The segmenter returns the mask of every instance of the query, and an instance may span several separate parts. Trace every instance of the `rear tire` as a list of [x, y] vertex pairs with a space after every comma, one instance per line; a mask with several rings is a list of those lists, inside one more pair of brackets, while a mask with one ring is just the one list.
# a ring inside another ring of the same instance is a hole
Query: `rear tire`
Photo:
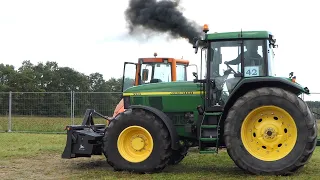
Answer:
[[128, 110], [124, 113], [120, 114], [119, 118], [110, 122], [109, 126], [106, 130], [103, 140], [103, 151], [108, 163], [117, 171], [124, 171], [144, 173], [150, 173], [162, 171], [167, 166], [171, 153], [171, 141], [169, 133], [163, 122], [152, 114], [143, 110], [136, 109], [134, 110]]
[[224, 132], [224, 136], [228, 154], [238, 167], [253, 174], [284, 175], [288, 175], [293, 173], [305, 165], [311, 157], [316, 146], [317, 138], [317, 126], [316, 121], [306, 103], [292, 93], [279, 88], [272, 88], [266, 87], [250, 91], [242, 97], [239, 98], [231, 108], [225, 121]]

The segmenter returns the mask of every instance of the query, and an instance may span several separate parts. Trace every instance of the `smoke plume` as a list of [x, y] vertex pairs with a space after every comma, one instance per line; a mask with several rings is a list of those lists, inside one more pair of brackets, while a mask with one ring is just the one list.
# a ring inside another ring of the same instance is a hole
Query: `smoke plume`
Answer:
[[131, 36], [135, 34], [165, 33], [169, 33], [170, 36], [174, 38], [183, 38], [188, 39], [189, 43], [193, 43], [193, 37], [200, 37], [202, 32], [202, 27], [194, 22], [187, 19], [179, 9], [179, 1], [173, 1], [165, 0], [161, 1], [151, 0], [130, 0], [128, 9], [125, 12], [126, 19], [128, 23]]

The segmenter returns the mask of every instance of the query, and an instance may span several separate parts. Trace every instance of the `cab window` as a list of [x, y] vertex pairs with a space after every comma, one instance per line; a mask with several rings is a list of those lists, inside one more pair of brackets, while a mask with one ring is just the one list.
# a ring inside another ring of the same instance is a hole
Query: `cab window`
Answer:
[[182, 64], [177, 64], [176, 67], [176, 75], [177, 73], [176, 77], [176, 81], [186, 81], [186, 65]]
[[142, 64], [140, 74], [142, 78], [143, 76], [143, 69], [148, 69], [148, 78], [144, 80], [142, 80], [142, 84], [150, 83], [167, 82], [171, 82], [171, 64], [157, 63], [154, 63], [150, 64]]

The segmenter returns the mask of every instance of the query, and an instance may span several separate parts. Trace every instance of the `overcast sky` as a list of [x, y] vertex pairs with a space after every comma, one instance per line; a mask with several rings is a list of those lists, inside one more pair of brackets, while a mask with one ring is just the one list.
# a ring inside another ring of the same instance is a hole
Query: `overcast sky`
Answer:
[[[68, 66], [86, 74], [98, 72], [104, 75], [105, 79], [122, 76], [123, 61], [131, 61], [136, 62], [139, 57], [152, 57], [154, 52], [157, 52], [159, 57], [168, 57], [189, 59], [192, 63], [200, 63], [200, 54], [195, 55], [191, 45], [183, 39], [168, 39], [164, 36], [152, 37], [142, 42], [128, 36], [124, 14], [128, 4], [128, 0], [109, 1], [105, 0], [50, 0], [0, 0], [0, 63], [10, 64], [18, 68], [23, 60], [29, 60], [33, 63], [51, 61], [55, 61], [61, 66]], [[246, 30], [269, 30], [275, 35], [279, 47], [276, 52], [277, 76], [287, 76], [291, 71], [295, 72], [298, 82], [308, 87], [313, 92], [320, 92], [320, 85], [314, 75], [318, 70], [319, 53], [320, 28], [317, 23], [320, 15], [316, 1], [307, 0], [303, 1], [282, 1], [270, 0], [266, 1], [248, 0], [214, 0], [182, 0], [181, 4], [184, 9], [185, 16], [197, 22], [201, 25], [207, 23], [211, 32], [220, 32]]]

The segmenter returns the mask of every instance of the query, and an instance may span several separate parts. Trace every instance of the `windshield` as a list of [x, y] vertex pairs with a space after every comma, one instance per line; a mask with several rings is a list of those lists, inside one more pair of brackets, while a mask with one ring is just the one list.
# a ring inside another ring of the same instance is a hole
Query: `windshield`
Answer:
[[[227, 66], [223, 64], [228, 61], [232, 60], [238, 57], [239, 57], [241, 50], [241, 41], [225, 41], [221, 42], [212, 42], [211, 45], [211, 70], [210, 77], [213, 78], [221, 76], [223, 76], [224, 72], [227, 68]], [[237, 66], [233, 66], [232, 64], [232, 68], [238, 71], [242, 69], [238, 66], [241, 64], [236, 65], [237, 61], [236, 63], [232, 63]]]
[[[211, 42], [210, 49], [211, 51], [209, 61], [210, 59], [210, 78], [215, 80], [215, 82], [217, 89], [223, 92], [221, 97], [223, 101], [226, 101], [236, 84], [241, 80], [241, 76], [235, 76], [233, 75], [242, 73], [244, 77], [261, 76], [265, 76], [267, 72], [266, 71], [264, 60], [265, 62], [264, 54], [266, 50], [266, 45], [265, 40], [239, 40], [237, 41], [225, 41]], [[241, 52], [242, 42], [243, 44], [243, 57], [244, 67], [242, 67], [241, 59], [242, 55]]]
[[142, 84], [150, 83], [165, 82], [171, 82], [171, 64], [169, 63], [166, 64], [162, 63], [152, 63], [148, 64], [143, 64], [141, 65], [141, 69], [140, 73], [142, 78], [142, 70], [144, 69], [148, 69], [148, 71], [149, 71], [147, 80], [143, 81], [142, 80]]
[[[242, 73], [241, 62], [241, 45], [242, 41], [225, 41], [221, 42], [211, 42], [211, 52], [212, 50], [211, 57], [212, 61], [211, 62], [211, 77], [223, 76], [226, 69], [227, 71], [227, 64], [234, 70], [237, 72]], [[265, 73], [264, 60], [264, 55], [263, 50], [265, 46], [265, 40], [244, 40], [244, 54], [243, 52], [244, 60], [244, 71], [243, 73], [245, 77], [258, 76], [265, 76], [266, 72]]]

